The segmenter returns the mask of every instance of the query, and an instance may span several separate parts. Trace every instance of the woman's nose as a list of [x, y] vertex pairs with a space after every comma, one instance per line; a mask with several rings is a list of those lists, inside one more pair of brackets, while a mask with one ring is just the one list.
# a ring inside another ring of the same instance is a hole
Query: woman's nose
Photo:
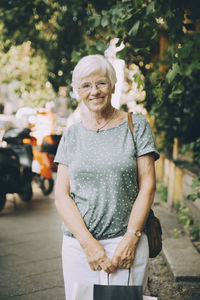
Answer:
[[91, 92], [91, 94], [95, 94], [95, 95], [99, 93], [101, 91], [97, 88], [96, 84], [93, 84], [91, 90], [90, 94]]

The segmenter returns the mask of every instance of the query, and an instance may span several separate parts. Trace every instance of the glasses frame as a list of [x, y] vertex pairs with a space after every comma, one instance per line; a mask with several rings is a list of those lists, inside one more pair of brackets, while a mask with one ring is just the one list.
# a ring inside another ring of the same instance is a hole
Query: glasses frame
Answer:
[[[94, 82], [96, 83], [87, 82], [83, 83], [78, 89], [80, 91], [84, 93], [88, 92], [92, 90], [94, 85], [95, 85], [96, 89], [101, 90], [107, 89], [108, 88], [110, 84], [109, 81], [105, 80], [100, 80], [98, 81]], [[83, 85], [89, 85], [87, 86], [83, 87], [85, 86]]]

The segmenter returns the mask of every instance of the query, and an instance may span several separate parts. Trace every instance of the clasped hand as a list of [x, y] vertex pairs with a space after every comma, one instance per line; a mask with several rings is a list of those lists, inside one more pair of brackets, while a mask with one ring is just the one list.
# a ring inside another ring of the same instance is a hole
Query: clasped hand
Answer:
[[112, 258], [110, 260], [106, 254], [104, 247], [100, 244], [100, 242], [94, 239], [93, 238], [92, 242], [88, 243], [84, 250], [86, 254], [87, 259], [91, 269], [94, 271], [98, 271], [103, 270], [108, 273], [112, 273], [118, 268], [123, 268], [127, 269], [130, 268], [133, 263], [135, 255], [135, 251], [139, 240], [136, 236], [127, 233], [120, 242], [115, 251]]

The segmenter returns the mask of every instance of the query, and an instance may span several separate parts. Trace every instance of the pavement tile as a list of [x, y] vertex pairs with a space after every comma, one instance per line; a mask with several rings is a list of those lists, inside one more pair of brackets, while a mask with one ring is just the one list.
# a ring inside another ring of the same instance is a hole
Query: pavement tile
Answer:
[[[64, 290], [63, 287], [54, 287], [50, 289], [46, 289], [38, 291], [33, 293], [17, 296], [12, 297], [13, 300], [65, 300]], [[0, 298], [2, 300], [7, 300], [11, 298], [9, 298]]]
[[25, 276], [24, 277], [20, 276], [18, 277], [14, 276], [7, 282], [4, 281], [4, 284], [1, 285], [1, 297], [11, 297], [30, 294], [33, 293], [46, 289], [50, 289], [58, 287], [62, 287], [64, 291], [64, 287], [62, 275], [59, 269], [55, 271], [41, 273], [33, 275]]
[[[44, 232], [39, 232], [33, 235], [33, 237], [32, 238], [32, 234], [28, 234], [26, 238], [28, 239], [21, 242], [19, 241], [7, 244], [6, 242], [2, 244], [0, 244], [0, 261], [2, 260], [4, 261], [2, 257], [5, 256], [9, 255], [20, 259], [19, 260], [29, 261], [33, 261], [39, 259], [41, 259], [40, 260], [58, 256], [58, 253], [61, 253], [61, 248], [59, 244], [58, 233], [54, 231], [55, 232], [49, 231], [46, 232], [42, 231]], [[9, 260], [6, 261], [9, 263]]]

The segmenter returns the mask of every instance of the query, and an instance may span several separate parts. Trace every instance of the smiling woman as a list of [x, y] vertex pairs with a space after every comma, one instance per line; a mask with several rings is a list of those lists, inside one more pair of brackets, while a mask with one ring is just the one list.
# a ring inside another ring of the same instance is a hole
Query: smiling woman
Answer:
[[127, 285], [127, 279], [130, 268], [132, 276], [131, 280], [132, 284], [145, 286], [147, 278], [148, 252], [148, 244], [146, 235], [143, 230], [154, 198], [155, 180], [154, 160], [159, 157], [157, 152], [149, 125], [145, 118], [140, 115], [133, 115], [131, 120], [134, 126], [134, 143], [129, 127], [126, 113], [114, 108], [111, 103], [111, 98], [115, 89], [116, 77], [115, 71], [111, 64], [101, 55], [90, 55], [81, 59], [74, 70], [72, 80], [73, 88], [89, 110], [88, 116], [80, 122], [69, 127], [63, 135], [56, 155], [55, 162], [59, 163], [55, 191], [55, 202], [59, 213], [63, 219], [63, 245], [62, 252], [63, 270], [65, 285], [66, 299], [71, 300], [74, 283], [100, 284], [106, 273], [110, 273], [110, 283], [114, 285]]
[[75, 68], [73, 73], [72, 80], [72, 85], [75, 93], [77, 93], [80, 100], [82, 100], [90, 111], [90, 117], [82, 122], [82, 125], [90, 129], [94, 129], [98, 132], [102, 129], [108, 128], [111, 126], [115, 126], [122, 122], [127, 118], [126, 113], [117, 110], [111, 105], [111, 101], [112, 95], [115, 91], [116, 75], [115, 71], [113, 67], [110, 62], [100, 55], [90, 55], [81, 59]]

